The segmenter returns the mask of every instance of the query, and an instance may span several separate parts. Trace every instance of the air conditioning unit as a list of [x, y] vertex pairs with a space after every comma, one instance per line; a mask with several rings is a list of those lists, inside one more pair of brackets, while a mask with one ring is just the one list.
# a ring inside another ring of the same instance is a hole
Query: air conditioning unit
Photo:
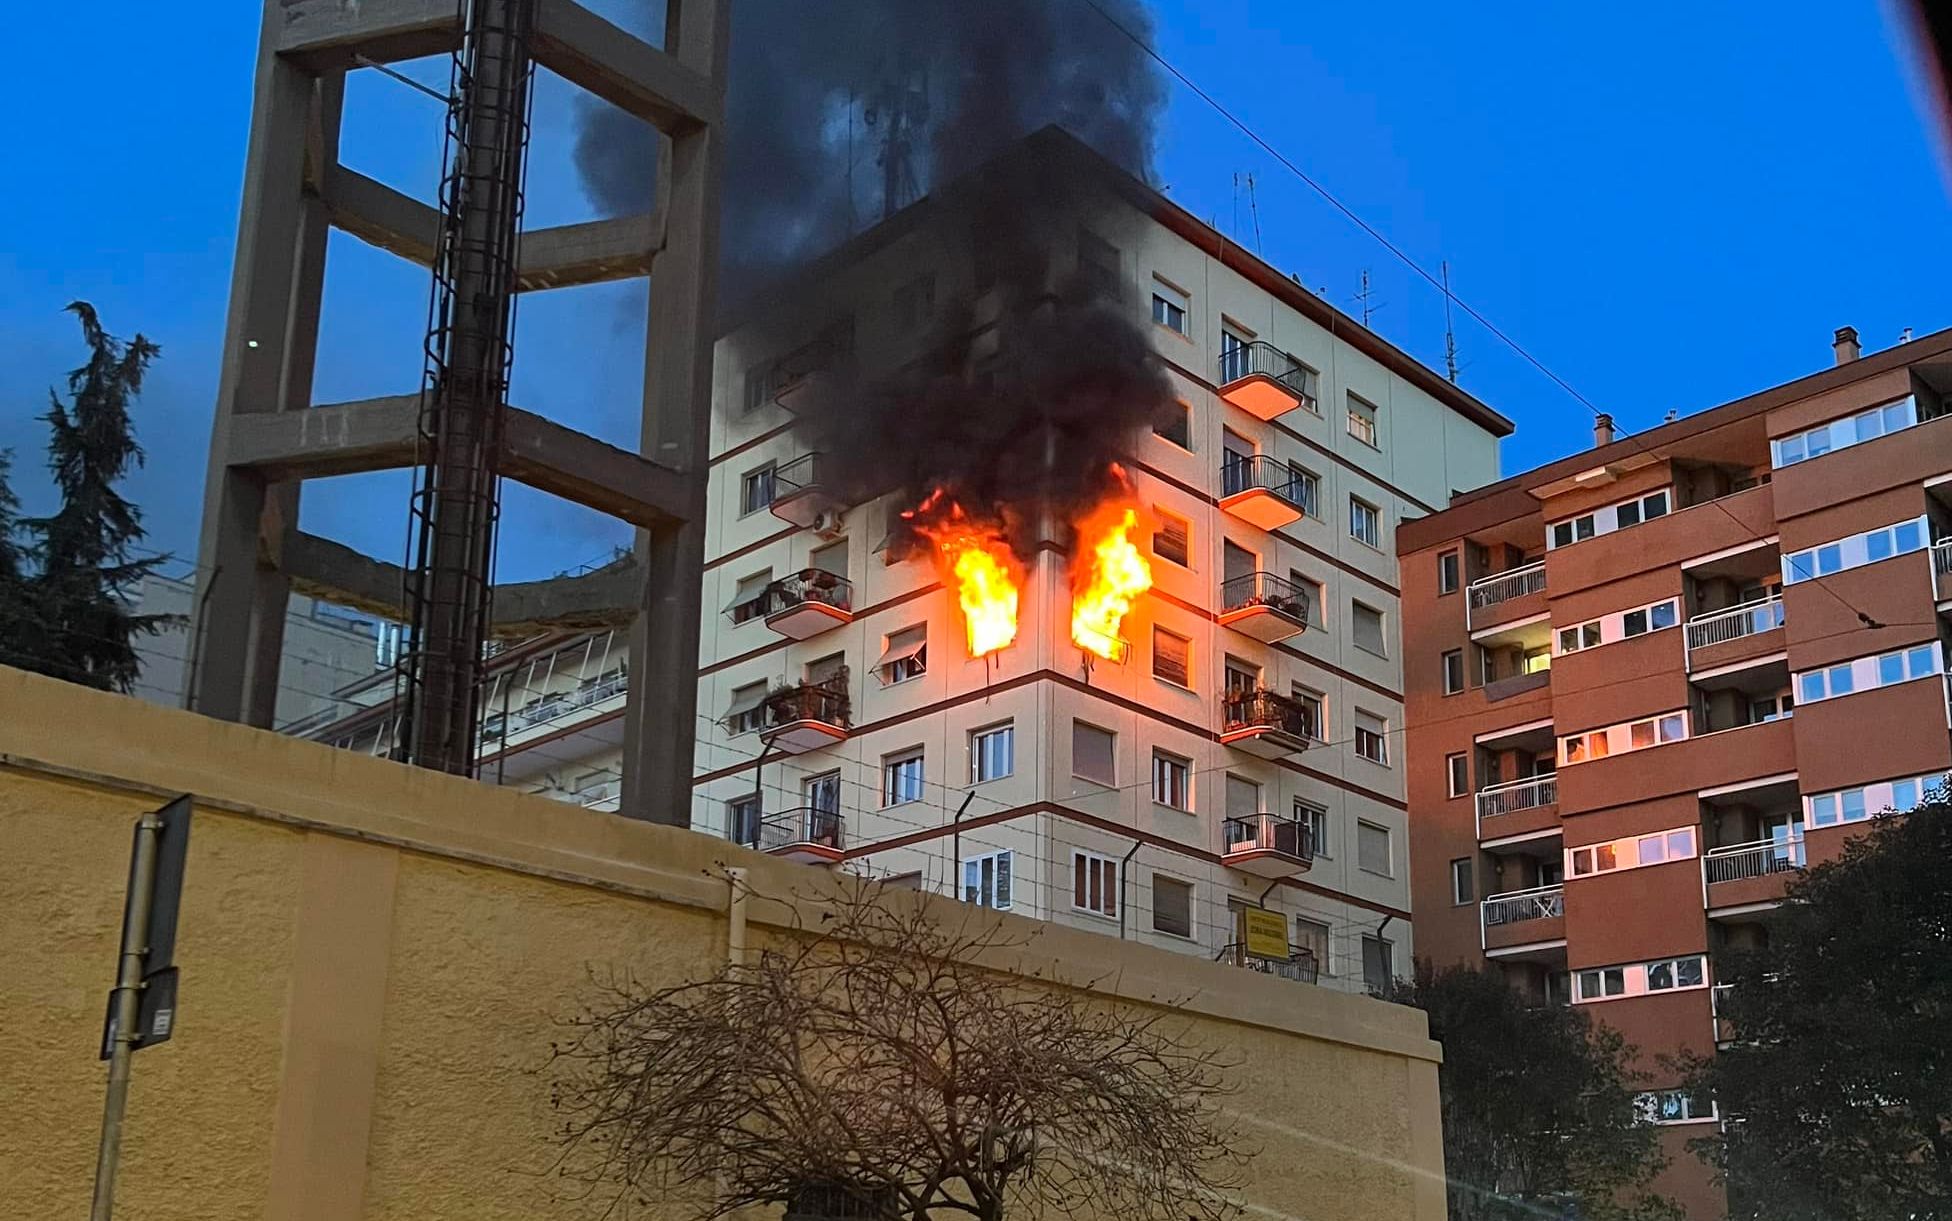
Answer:
[[831, 538], [841, 534], [843, 527], [843, 515], [840, 509], [823, 509], [814, 513], [809, 524], [810, 529], [822, 537]]

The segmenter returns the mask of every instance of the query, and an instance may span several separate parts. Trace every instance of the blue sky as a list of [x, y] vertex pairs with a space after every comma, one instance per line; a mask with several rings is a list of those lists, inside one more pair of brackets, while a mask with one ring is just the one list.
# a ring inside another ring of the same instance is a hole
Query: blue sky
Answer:
[[[1381, 8], [1267, 0], [1152, 0], [1159, 50], [1421, 263], [1449, 260], [1455, 290], [1628, 429], [1694, 411], [1823, 367], [1834, 327], [1855, 324], [1871, 350], [1951, 324], [1952, 209], [1893, 9], [1799, 2], [1762, 6], [1461, 5], [1419, 1]], [[159, 547], [193, 555], [234, 242], [257, 27], [255, 3], [31, 5], [14, 17], [22, 45], [41, 47], [0, 78], [0, 109], [23, 120], [9, 125], [10, 189], [0, 200], [0, 445], [16, 448], [16, 484], [31, 508], [46, 507], [39, 424], [47, 387], [80, 358], [76, 330], [60, 307], [86, 297], [118, 334], [142, 329], [165, 348], [137, 417], [151, 463], [129, 483]], [[1350, 311], [1363, 269], [1372, 272], [1376, 330], [1429, 363], [1442, 365], [1443, 299], [1201, 103], [1175, 84], [1158, 154], [1159, 177], [1175, 199], [1254, 245], [1249, 201], [1234, 176], [1253, 174], [1262, 255]], [[603, 286], [528, 297], [520, 310], [514, 401], [621, 443], [632, 443], [643, 339], [624, 323], [631, 286]], [[427, 274], [335, 234], [316, 397], [323, 402], [405, 391], [417, 385]], [[1516, 471], [1590, 442], [1587, 410], [1461, 317], [1462, 383], [1519, 423], [1503, 464]], [[432, 198], [439, 153], [438, 110], [430, 100], [368, 71], [349, 90], [343, 160], [421, 198]], [[535, 577], [598, 558], [620, 533], [574, 508], [515, 488], [508, 496], [502, 577]], [[387, 474], [308, 485], [304, 525], [391, 559], [405, 546], [405, 476]], [[538, 92], [529, 223], [562, 223], [590, 214], [570, 167], [571, 91], [549, 78]]]

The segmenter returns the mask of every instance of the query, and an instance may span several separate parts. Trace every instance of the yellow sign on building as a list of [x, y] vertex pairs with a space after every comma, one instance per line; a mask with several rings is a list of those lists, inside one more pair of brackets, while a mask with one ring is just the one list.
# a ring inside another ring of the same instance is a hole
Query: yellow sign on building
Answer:
[[1252, 957], [1285, 959], [1290, 956], [1286, 919], [1282, 913], [1259, 908], [1245, 908], [1241, 910], [1242, 922], [1242, 938], [1247, 953]]

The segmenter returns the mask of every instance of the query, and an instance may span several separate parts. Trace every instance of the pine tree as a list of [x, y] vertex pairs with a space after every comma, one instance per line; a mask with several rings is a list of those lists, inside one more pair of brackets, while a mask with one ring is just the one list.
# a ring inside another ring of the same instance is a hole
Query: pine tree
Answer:
[[107, 334], [90, 304], [78, 301], [66, 307], [78, 317], [90, 358], [67, 376], [68, 404], [50, 390], [48, 462], [61, 502], [52, 516], [24, 519], [11, 531], [14, 498], [0, 477], [0, 529], [9, 540], [0, 553], [0, 615], [15, 619], [4, 636], [7, 664], [103, 689], [128, 691], [141, 669], [134, 640], [157, 631], [171, 617], [133, 614], [125, 596], [129, 588], [168, 557], [132, 558], [131, 549], [145, 537], [139, 509], [116, 492], [115, 484], [145, 457], [134, 436], [129, 408], [159, 347], [139, 334], [127, 343]]
[[22, 666], [30, 659], [39, 655], [33, 639], [37, 632], [37, 618], [32, 612], [32, 599], [28, 581], [26, 558], [21, 542], [17, 499], [10, 485], [11, 451], [0, 450], [0, 664]]

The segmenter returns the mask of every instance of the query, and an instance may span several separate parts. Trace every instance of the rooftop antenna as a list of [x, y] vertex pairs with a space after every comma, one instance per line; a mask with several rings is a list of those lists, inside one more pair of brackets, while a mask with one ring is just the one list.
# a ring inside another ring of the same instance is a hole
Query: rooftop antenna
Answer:
[[1446, 328], [1445, 337], [1445, 350], [1446, 372], [1449, 381], [1455, 385], [1458, 380], [1458, 369], [1456, 345], [1452, 313], [1452, 295], [1449, 284], [1447, 259], [1440, 264], [1445, 303]]
[[909, 71], [898, 66], [869, 99], [862, 117], [867, 128], [881, 128], [881, 149], [876, 158], [883, 174], [882, 217], [884, 221], [921, 197], [914, 165], [915, 134], [929, 121], [928, 83], [926, 71]]
[[[1259, 220], [1254, 177], [1250, 171], [1246, 176], [1246, 183], [1255, 239], [1255, 247], [1257, 256], [1263, 257], [1261, 229]], [[1909, 334], [1907, 329], [1907, 339]]]
[[1370, 326], [1373, 314], [1378, 307], [1374, 302], [1369, 269], [1365, 267], [1360, 274], [1360, 288], [1354, 299], [1359, 305], [1362, 323], [1366, 329]]
[[1241, 176], [1239, 170], [1232, 173], [1232, 223], [1231, 228], [1233, 232], [1240, 232], [1239, 211]]

